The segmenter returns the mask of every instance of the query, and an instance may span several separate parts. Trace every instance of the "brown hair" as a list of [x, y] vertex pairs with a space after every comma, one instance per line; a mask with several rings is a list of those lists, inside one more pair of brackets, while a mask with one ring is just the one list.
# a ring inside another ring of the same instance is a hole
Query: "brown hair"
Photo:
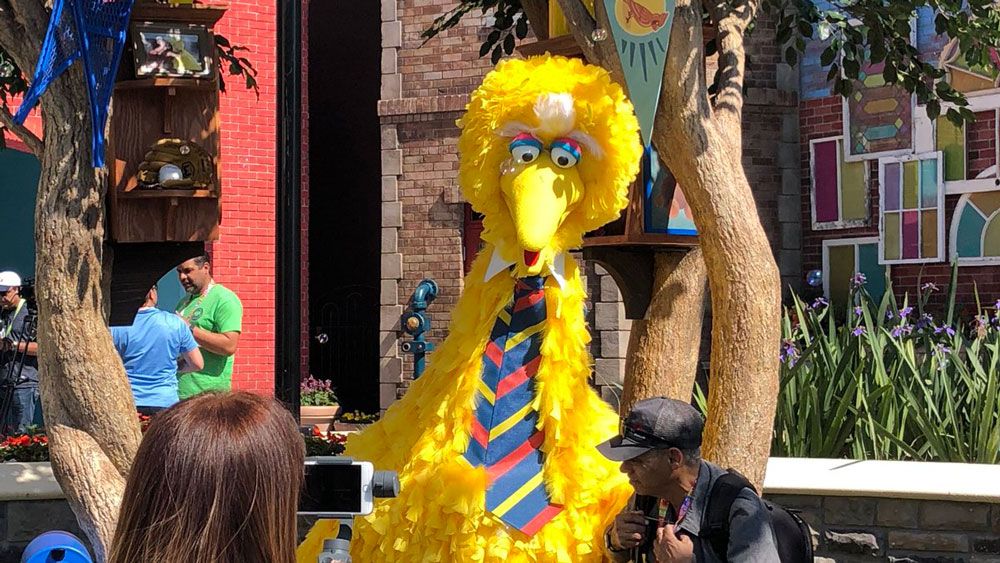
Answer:
[[161, 563], [294, 563], [296, 544], [296, 513], [303, 473], [304, 445], [293, 418], [276, 400], [242, 392], [229, 394], [204, 394], [178, 404], [154, 417], [141, 443], [126, 486], [108, 563], [132, 563], [150, 561]]

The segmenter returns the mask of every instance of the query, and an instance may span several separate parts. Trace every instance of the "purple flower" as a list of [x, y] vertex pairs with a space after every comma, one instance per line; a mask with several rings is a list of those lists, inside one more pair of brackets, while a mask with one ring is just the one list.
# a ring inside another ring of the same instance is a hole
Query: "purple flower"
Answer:
[[865, 334], [866, 332], [864, 325], [859, 325], [852, 331], [852, 335], [858, 337], [859, 337]]
[[827, 300], [823, 297], [817, 297], [811, 305], [811, 309], [816, 310], [827, 307], [829, 304]]
[[939, 290], [938, 286], [935, 283], [931, 282], [927, 282], [921, 286], [921, 290], [926, 292], [927, 291], [934, 292]]
[[794, 341], [790, 339], [785, 339], [782, 344], [780, 355], [780, 362], [788, 364], [788, 367], [794, 367], [797, 361], [800, 356], [800, 352], [795, 345]]
[[892, 338], [898, 338], [902, 336], [910, 334], [912, 331], [912, 327], [908, 325], [902, 324], [892, 329], [891, 334]]
[[933, 317], [925, 312], [918, 321], [915, 327], [917, 330], [921, 330], [933, 325]]
[[851, 284], [854, 289], [858, 289], [865, 284], [867, 280], [865, 274], [857, 271], [851, 279]]
[[894, 314], [893, 311], [889, 310], [886, 313], [886, 318], [888, 319], [892, 319], [894, 318]]
[[859, 317], [863, 315], [863, 310], [861, 306], [855, 306], [854, 309], [854, 314]]
[[950, 326], [944, 325], [946, 326], [936, 327], [934, 330], [934, 334], [941, 334], [943, 333], [950, 337], [954, 336], [956, 333], [954, 329]]
[[942, 344], [938, 344], [936, 347], [938, 353], [943, 355], [951, 353], [951, 349], [946, 346]]
[[912, 313], [913, 309], [912, 307], [907, 306], [900, 310], [899, 313], [901, 319], [905, 319], [907, 317]]

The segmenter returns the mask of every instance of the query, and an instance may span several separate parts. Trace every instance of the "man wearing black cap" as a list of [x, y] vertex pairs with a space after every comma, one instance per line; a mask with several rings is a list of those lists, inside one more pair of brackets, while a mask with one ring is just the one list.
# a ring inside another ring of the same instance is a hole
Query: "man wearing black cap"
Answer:
[[599, 445], [598, 450], [609, 459], [622, 462], [621, 471], [627, 474], [637, 494], [635, 504], [618, 515], [607, 533], [607, 549], [616, 561], [658, 562], [778, 562], [779, 557], [768, 511], [756, 493], [750, 488], [740, 490], [729, 511], [726, 553], [717, 553], [712, 544], [719, 545], [718, 532], [710, 539], [707, 518], [710, 493], [714, 484], [726, 471], [699, 458], [704, 423], [701, 416], [690, 404], [658, 396], [638, 402], [623, 422], [621, 434]]

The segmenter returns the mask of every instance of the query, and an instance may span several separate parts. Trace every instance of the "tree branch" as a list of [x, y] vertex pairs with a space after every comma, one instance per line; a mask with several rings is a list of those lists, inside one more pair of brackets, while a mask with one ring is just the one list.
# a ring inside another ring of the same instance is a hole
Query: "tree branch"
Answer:
[[[15, 20], [23, 29], [19, 42], [27, 47], [27, 52], [37, 54], [40, 50], [45, 34], [49, 16], [41, 0], [9, 0]], [[22, 69], [33, 68], [33, 63], [30, 67], [22, 66]], [[18, 61], [19, 67], [23, 63]]]
[[[568, 23], [572, 34], [574, 38], [583, 51], [585, 57], [590, 63], [601, 66], [605, 66], [605, 58], [599, 47], [591, 38], [593, 32], [596, 27], [596, 22], [587, 10], [581, 0], [558, 0], [559, 7]], [[600, 0], [594, 4], [603, 4]]]
[[720, 77], [719, 88], [714, 107], [714, 112], [719, 131], [728, 137], [735, 143], [734, 150], [740, 149], [742, 145], [740, 133], [742, 121], [743, 97], [743, 89], [745, 78], [745, 34], [748, 26], [755, 19], [760, 6], [760, 0], [748, 0], [731, 7], [726, 1], [722, 0], [711, 4], [709, 10], [713, 19], [717, 24], [717, 42], [719, 49], [719, 61]]
[[537, 39], [541, 40], [549, 38], [548, 29], [548, 0], [521, 0], [521, 4], [528, 19], [529, 24]]
[[0, 132], [4, 127], [26, 144], [31, 152], [41, 160], [42, 153], [44, 146], [44, 142], [30, 130], [26, 127], [20, 124], [15, 123], [12, 115], [6, 108], [0, 107], [0, 125], [4, 126], [0, 128]]

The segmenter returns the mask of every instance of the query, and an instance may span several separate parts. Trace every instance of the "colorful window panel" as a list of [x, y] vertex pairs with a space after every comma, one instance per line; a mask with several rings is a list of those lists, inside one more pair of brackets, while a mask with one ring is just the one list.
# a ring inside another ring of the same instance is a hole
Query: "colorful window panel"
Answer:
[[975, 113], [975, 121], [959, 127], [944, 118], [937, 119], [935, 127], [937, 149], [944, 153], [944, 175], [946, 182], [950, 183], [947, 187], [949, 193], [963, 193], [969, 191], [981, 191], [973, 187], [979, 182], [968, 182], [973, 179], [983, 179], [982, 172], [995, 166], [1000, 161], [998, 137], [1000, 130], [1000, 110], [991, 109]]
[[857, 273], [863, 273], [866, 279], [865, 288], [876, 300], [880, 300], [886, 289], [886, 277], [887, 267], [879, 262], [878, 240], [875, 236], [856, 239], [828, 240], [823, 242], [823, 253], [824, 291], [831, 304], [841, 310], [847, 306], [853, 277]]
[[958, 39], [953, 39], [942, 49], [939, 65], [945, 70], [948, 83], [958, 91], [966, 94], [994, 89], [1000, 87], [1000, 52], [994, 48], [990, 49], [990, 63], [985, 66], [974, 66], [969, 64], [960, 48], [960, 43]]
[[935, 262], [943, 260], [943, 213], [944, 195], [942, 177], [943, 153], [937, 152], [910, 158], [885, 158], [880, 160], [880, 239], [882, 263], [912, 263]]
[[1000, 191], [964, 194], [956, 207], [952, 222], [952, 255], [961, 265], [980, 265], [1000, 263]]
[[813, 230], [821, 230], [863, 226], [869, 224], [869, 188], [868, 167], [866, 162], [845, 162], [841, 137], [829, 138], [810, 141], [810, 149], [812, 212]]
[[914, 111], [913, 96], [898, 86], [887, 85], [883, 76], [884, 62], [876, 65], [866, 64], [861, 68], [860, 81], [855, 90], [844, 102], [844, 127], [846, 142], [846, 161], [852, 161], [912, 153], [913, 143], [913, 115]]

